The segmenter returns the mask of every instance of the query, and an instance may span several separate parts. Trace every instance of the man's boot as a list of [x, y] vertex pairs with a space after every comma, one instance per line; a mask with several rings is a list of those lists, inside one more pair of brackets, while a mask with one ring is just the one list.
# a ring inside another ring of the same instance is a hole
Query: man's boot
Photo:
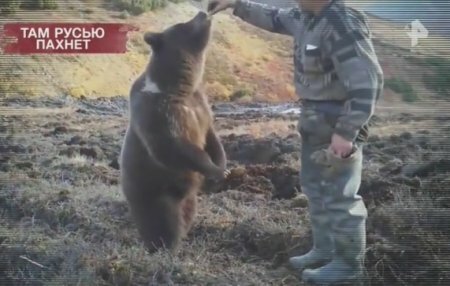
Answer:
[[362, 148], [356, 148], [354, 152], [350, 157], [345, 159], [329, 157], [330, 168], [322, 173], [327, 191], [324, 201], [325, 208], [331, 221], [334, 249], [333, 260], [328, 264], [320, 268], [314, 269], [307, 269], [303, 271], [302, 277], [305, 282], [311, 282], [317, 285], [334, 285], [346, 282], [355, 282], [361, 279], [363, 274], [363, 261], [365, 252], [366, 240], [366, 232], [365, 228], [367, 216], [367, 211], [364, 203], [361, 197], [357, 194], [359, 189], [361, 180], [362, 158]]
[[317, 266], [318, 267], [331, 261], [333, 252], [333, 243], [331, 237], [329, 233], [330, 230], [320, 226], [316, 224], [312, 226], [312, 229], [314, 245], [312, 249], [307, 253], [303, 255], [291, 257], [289, 260], [290, 265], [297, 270], [303, 270], [306, 268]]
[[289, 260], [291, 266], [297, 270], [302, 270], [309, 267], [319, 267], [331, 261], [333, 254], [333, 241], [331, 235], [331, 228], [329, 222], [330, 220], [323, 205], [320, 198], [317, 198], [311, 195], [309, 202], [309, 206], [313, 240], [313, 248], [306, 254], [299, 256], [291, 257]]
[[[308, 207], [311, 224], [313, 239], [313, 248], [306, 254], [299, 256], [291, 257], [289, 260], [290, 265], [295, 269], [301, 271], [306, 268], [311, 267], [319, 267], [331, 261], [333, 250], [333, 241], [331, 235], [331, 231], [330, 218], [324, 204], [325, 196], [324, 191], [320, 183], [324, 167], [322, 165], [312, 161], [311, 154], [322, 147], [311, 144], [306, 138], [308, 135], [301, 131], [302, 135], [302, 149], [301, 156], [302, 166], [300, 174], [302, 191], [308, 197]], [[308, 121], [307, 118], [303, 118], [303, 124]], [[324, 126], [321, 130], [325, 130]]]
[[342, 231], [334, 234], [335, 251], [333, 259], [329, 264], [317, 269], [307, 269], [303, 271], [302, 278], [304, 282], [313, 283], [317, 285], [333, 285], [348, 282], [355, 282], [360, 281], [363, 277], [363, 273], [365, 245], [365, 225], [363, 224], [351, 230], [344, 232]]

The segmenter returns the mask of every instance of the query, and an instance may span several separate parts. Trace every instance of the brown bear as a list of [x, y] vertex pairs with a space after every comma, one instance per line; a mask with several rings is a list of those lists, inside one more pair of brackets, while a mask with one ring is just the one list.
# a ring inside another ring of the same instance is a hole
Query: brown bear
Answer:
[[120, 164], [121, 174], [121, 187], [130, 207], [131, 213], [141, 235], [150, 254], [163, 248], [172, 252], [178, 248], [180, 241], [189, 231], [196, 213], [197, 195], [205, 178], [218, 181], [226, 177], [226, 154], [213, 126], [213, 115], [208, 102], [200, 87], [202, 80], [206, 53], [211, 31], [211, 20], [205, 12], [200, 12], [189, 22], [177, 24], [161, 32], [147, 32], [143, 39], [151, 46], [152, 54], [147, 70], [132, 84], [129, 106], [130, 117], [121, 152]]

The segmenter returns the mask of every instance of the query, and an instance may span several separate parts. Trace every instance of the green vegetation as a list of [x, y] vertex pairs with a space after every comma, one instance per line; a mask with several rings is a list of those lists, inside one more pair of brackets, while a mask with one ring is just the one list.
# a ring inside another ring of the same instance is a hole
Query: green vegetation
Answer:
[[230, 96], [230, 100], [234, 101], [239, 100], [245, 98], [250, 98], [252, 97], [252, 93], [251, 90], [247, 89], [240, 89], [236, 91]]
[[173, 2], [178, 3], [182, 1], [183, 0], [112, 0], [113, 3], [116, 8], [120, 10], [124, 10], [134, 15], [136, 15], [149, 11], [164, 7], [169, 3], [167, 2]]
[[0, 78], [0, 93], [2, 96], [6, 96], [20, 92], [19, 91], [19, 89], [20, 81], [23, 80], [18, 73], [14, 71], [14, 67], [11, 67], [7, 66], [5, 67], [1, 67], [4, 69]]
[[16, 12], [19, 8], [24, 9], [56, 9], [58, 8], [57, 1], [55, 0], [4, 0], [0, 1], [0, 13], [8, 14], [12, 14]]
[[431, 89], [435, 90], [437, 92], [441, 95], [446, 96], [450, 96], [450, 59], [443, 58], [437, 57], [431, 57], [424, 60], [424, 64], [432, 68], [433, 70], [433, 74], [424, 76], [424, 80], [426, 85]]
[[393, 79], [387, 79], [385, 83], [385, 86], [398, 93], [402, 94], [402, 97], [404, 101], [409, 102], [413, 102], [417, 100], [418, 100], [418, 95], [417, 93], [411, 85], [407, 82], [403, 80], [395, 78], [391, 78]]
[[[184, 0], [110, 0], [116, 8], [122, 10], [127, 11], [133, 15], [137, 15], [147, 11], [158, 9], [166, 6], [168, 2], [180, 3]], [[57, 9], [58, 5], [56, 0], [2, 0], [0, 3], [0, 13], [8, 14], [12, 14], [16, 12], [19, 8], [26, 9]]]
[[23, 0], [22, 3], [21, 7], [27, 9], [56, 9], [58, 8], [57, 1], [55, 0]]
[[2, 0], [4, 1], [0, 1], [0, 13], [5, 14], [10, 14], [15, 13], [20, 6], [21, 2], [22, 1], [16, 0]]

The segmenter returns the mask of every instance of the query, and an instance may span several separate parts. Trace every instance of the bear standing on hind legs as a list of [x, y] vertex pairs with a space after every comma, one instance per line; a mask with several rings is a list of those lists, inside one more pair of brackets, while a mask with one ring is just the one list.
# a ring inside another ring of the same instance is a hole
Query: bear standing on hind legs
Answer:
[[213, 127], [213, 115], [206, 98], [200, 89], [205, 61], [205, 55], [211, 32], [211, 19], [201, 11], [189, 22], [177, 24], [160, 33], [146, 33], [143, 40], [151, 46], [153, 53], [147, 69], [133, 84], [130, 94], [130, 121], [126, 133], [121, 153], [121, 180], [122, 190], [128, 202], [134, 220], [149, 252], [152, 253], [162, 248], [172, 251], [176, 250], [182, 237], [186, 235], [192, 225], [197, 205], [197, 194], [205, 178], [216, 180], [224, 180], [226, 172], [226, 155]]

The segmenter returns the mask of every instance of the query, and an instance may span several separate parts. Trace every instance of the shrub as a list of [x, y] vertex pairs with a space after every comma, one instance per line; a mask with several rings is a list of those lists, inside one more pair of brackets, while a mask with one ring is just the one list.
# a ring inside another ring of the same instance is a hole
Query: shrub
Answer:
[[252, 92], [248, 89], [244, 88], [246, 89], [241, 89], [237, 90], [230, 96], [230, 100], [234, 101], [239, 100], [243, 98], [253, 97], [252, 96]]
[[113, 3], [116, 8], [120, 10], [125, 10], [131, 13], [132, 14], [137, 15], [142, 13], [160, 8], [165, 7], [169, 1], [171, 2], [178, 3], [184, 1], [182, 0], [112, 0]]
[[409, 83], [400, 79], [392, 78], [394, 79], [387, 79], [385, 83], [385, 86], [398, 93], [402, 94], [402, 97], [404, 101], [408, 102], [412, 102], [417, 101], [418, 97], [417, 93]]
[[424, 80], [425, 84], [431, 89], [437, 91], [440, 95], [444, 95], [449, 96], [450, 94], [450, 60], [438, 57], [432, 57], [424, 59], [424, 64], [432, 68], [434, 75], [425, 75]]
[[26, 9], [56, 9], [58, 8], [57, 1], [55, 0], [25, 0], [20, 2], [22, 2], [22, 4], [21, 6]]
[[9, 14], [15, 13], [20, 6], [21, 1], [17, 0], [4, 0], [0, 1], [0, 13]]

